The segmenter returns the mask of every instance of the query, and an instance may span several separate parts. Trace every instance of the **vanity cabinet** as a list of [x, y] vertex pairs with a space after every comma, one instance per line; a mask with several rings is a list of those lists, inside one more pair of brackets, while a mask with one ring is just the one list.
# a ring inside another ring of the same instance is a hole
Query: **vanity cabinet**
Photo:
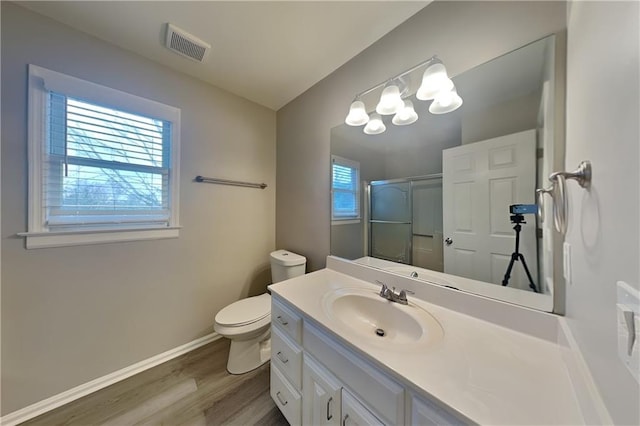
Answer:
[[405, 424], [426, 425], [461, 424], [454, 417], [419, 396], [412, 393], [396, 380], [392, 379], [383, 369], [338, 342], [331, 334], [298, 313], [279, 298], [272, 296], [272, 326], [271, 397], [291, 425], [401, 425]]

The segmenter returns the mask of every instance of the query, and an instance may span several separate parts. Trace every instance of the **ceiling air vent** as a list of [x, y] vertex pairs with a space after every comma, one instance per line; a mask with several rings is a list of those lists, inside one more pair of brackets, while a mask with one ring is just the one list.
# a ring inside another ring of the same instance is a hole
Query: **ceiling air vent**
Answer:
[[204, 62], [210, 50], [211, 46], [207, 43], [179, 28], [167, 22], [166, 47], [174, 52], [198, 62]]

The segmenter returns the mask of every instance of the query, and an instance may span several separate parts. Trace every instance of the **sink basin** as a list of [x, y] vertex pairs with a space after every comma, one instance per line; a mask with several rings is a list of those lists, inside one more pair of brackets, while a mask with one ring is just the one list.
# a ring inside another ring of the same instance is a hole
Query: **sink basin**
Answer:
[[323, 308], [328, 317], [339, 325], [343, 331], [362, 342], [382, 346], [386, 349], [396, 348], [401, 349], [410, 346], [420, 346], [438, 341], [443, 337], [443, 329], [434, 317], [425, 310], [410, 302], [407, 306], [389, 301], [379, 296], [377, 292], [361, 288], [344, 288], [328, 292], [323, 299]]

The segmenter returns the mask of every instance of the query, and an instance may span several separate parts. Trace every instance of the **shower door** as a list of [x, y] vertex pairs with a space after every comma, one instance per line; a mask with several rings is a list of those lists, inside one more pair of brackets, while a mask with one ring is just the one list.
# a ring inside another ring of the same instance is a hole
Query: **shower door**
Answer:
[[396, 182], [380, 181], [371, 183], [370, 202], [370, 256], [391, 261], [408, 264], [412, 264], [412, 207], [411, 184], [407, 181]]

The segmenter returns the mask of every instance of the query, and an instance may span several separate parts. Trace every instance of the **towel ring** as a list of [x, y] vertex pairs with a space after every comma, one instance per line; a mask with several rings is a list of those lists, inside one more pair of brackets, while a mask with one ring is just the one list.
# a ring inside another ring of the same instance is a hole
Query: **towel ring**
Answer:
[[589, 188], [591, 184], [592, 174], [591, 162], [587, 160], [580, 163], [577, 169], [572, 172], [554, 172], [549, 175], [549, 179], [552, 183], [551, 188], [540, 189], [536, 190], [538, 197], [538, 210], [541, 220], [544, 221], [544, 210], [543, 206], [544, 200], [543, 194], [547, 193], [551, 195], [553, 203], [553, 213], [554, 225], [557, 232], [565, 236], [568, 226], [568, 220], [569, 204], [566, 189], [566, 179], [575, 179], [582, 188]]
[[544, 194], [549, 194], [553, 198], [553, 186], [549, 187], [540, 189], [536, 189], [537, 200], [538, 210], [538, 216], [542, 224], [545, 220], [544, 198]]
[[568, 198], [566, 195], [566, 180], [563, 174], [558, 174], [554, 180], [552, 197], [554, 205], [553, 212], [554, 225], [556, 230], [563, 235], [565, 235], [567, 230], [567, 218], [569, 207], [568, 202]]

